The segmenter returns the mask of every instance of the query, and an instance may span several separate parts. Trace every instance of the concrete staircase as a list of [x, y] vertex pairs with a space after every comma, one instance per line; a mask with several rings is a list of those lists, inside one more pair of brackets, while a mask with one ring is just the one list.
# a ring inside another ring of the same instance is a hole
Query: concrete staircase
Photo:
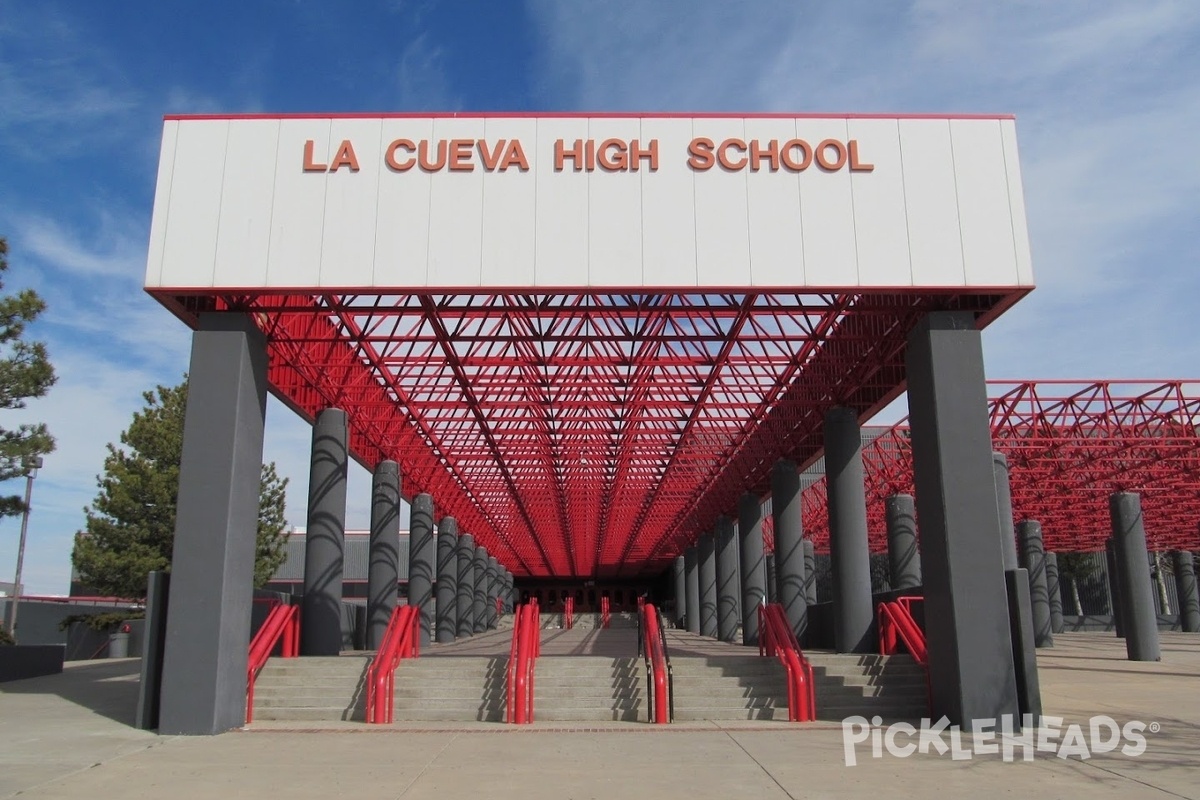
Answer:
[[395, 721], [481, 721], [504, 722], [506, 706], [506, 672], [508, 657], [436, 657], [402, 661], [395, 677], [394, 716]]
[[309, 721], [365, 720], [365, 675], [371, 656], [354, 654], [328, 657], [309, 657], [290, 659], [271, 658], [261, 671], [255, 684], [254, 717], [256, 721], [282, 720]]
[[908, 654], [888, 656], [871, 654], [861, 655], [810, 653], [806, 656], [812, 664], [816, 686], [818, 719], [839, 720], [856, 714], [868, 717], [878, 715], [886, 719], [918, 719], [928, 715], [928, 698], [925, 672]]
[[[705, 720], [787, 720], [787, 694], [784, 670], [776, 659], [747, 655], [713, 657], [672, 657], [676, 720]], [[849, 655], [806, 653], [813, 668], [818, 720], [840, 720], [854, 714], [892, 718], [916, 719], [926, 715], [926, 684], [923, 670], [908, 656]]]
[[642, 659], [602, 656], [542, 656], [536, 661], [535, 682], [535, 721], [634, 721], [646, 719], [645, 700], [645, 672]]

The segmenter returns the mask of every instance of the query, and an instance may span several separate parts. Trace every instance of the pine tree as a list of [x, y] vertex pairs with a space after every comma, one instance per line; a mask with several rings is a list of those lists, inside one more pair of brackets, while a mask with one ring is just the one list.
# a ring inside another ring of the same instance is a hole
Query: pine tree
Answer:
[[[32, 290], [27, 289], [16, 294], [0, 296], [0, 409], [20, 409], [25, 407], [27, 399], [43, 396], [57, 379], [43, 343], [24, 341], [25, 328], [45, 310], [45, 302]], [[0, 482], [25, 475], [29, 459], [54, 451], [54, 441], [44, 424], [22, 424], [11, 430], [0, 426]], [[21, 514], [25, 509], [20, 495], [0, 496], [0, 517]], [[0, 289], [3, 289], [3, 275], [8, 268], [6, 239], [0, 237]]]
[[[82, 583], [102, 594], [128, 598], [143, 597], [149, 570], [169, 570], [171, 564], [188, 382], [173, 387], [158, 386], [154, 392], [144, 392], [146, 407], [135, 414], [129, 428], [120, 435], [121, 446], [109, 444], [103, 475], [97, 477], [99, 493], [90, 508], [86, 508], [86, 530], [77, 534], [72, 560]], [[286, 479], [279, 479], [273, 463], [262, 466], [255, 571], [255, 587], [264, 584], [283, 561], [286, 523], [284, 518]]]

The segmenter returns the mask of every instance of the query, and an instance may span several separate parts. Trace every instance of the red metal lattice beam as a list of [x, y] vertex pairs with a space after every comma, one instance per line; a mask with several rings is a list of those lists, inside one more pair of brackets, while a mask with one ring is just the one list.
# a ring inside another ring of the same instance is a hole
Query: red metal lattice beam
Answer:
[[[1155, 549], [1200, 549], [1200, 381], [1171, 380], [1163, 381], [989, 381], [989, 408], [994, 448], [1008, 457], [1015, 518], [1041, 521], [1046, 549], [1066, 552], [1102, 550], [1110, 531], [1108, 495], [1119, 490], [1140, 492], [1149, 545]], [[876, 553], [887, 550], [883, 500], [892, 493], [913, 493], [911, 446], [906, 421], [901, 421], [864, 447], [863, 453], [871, 547]], [[804, 528], [819, 547], [827, 547], [827, 500], [823, 478], [804, 491]]]

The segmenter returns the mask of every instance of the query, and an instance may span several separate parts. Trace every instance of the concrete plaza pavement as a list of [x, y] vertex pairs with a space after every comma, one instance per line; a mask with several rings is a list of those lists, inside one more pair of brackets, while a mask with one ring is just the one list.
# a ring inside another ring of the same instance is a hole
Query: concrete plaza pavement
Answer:
[[1200, 635], [1164, 633], [1161, 663], [1126, 662], [1123, 642], [1108, 634], [1066, 634], [1056, 637], [1056, 647], [1038, 654], [1045, 712], [1084, 725], [1095, 715], [1107, 715], [1122, 725], [1134, 719], [1148, 724], [1145, 753], [1132, 758], [1117, 751], [1063, 759], [1040, 751], [1032, 762], [1005, 763], [998, 754], [953, 761], [950, 753], [873, 758], [869, 743], [858, 745], [856, 766], [846, 766], [841, 726], [827, 723], [790, 724], [778, 722], [694, 723], [655, 727], [642, 723], [579, 724], [539, 723], [519, 728], [489, 723], [392, 725], [263, 723], [215, 737], [162, 737], [130, 727], [136, 702], [137, 660], [71, 663], [62, 675], [0, 684], [0, 797], [45, 798], [262, 798], [457, 798], [615, 798], [638, 794], [667, 798], [731, 798], [994, 796], [1054, 798], [1200, 797]]

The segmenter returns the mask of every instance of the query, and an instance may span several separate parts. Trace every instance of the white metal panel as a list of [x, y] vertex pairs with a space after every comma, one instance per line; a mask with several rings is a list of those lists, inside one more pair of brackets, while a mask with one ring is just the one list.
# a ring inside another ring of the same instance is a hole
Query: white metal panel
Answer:
[[305, 141], [313, 140], [313, 159], [315, 163], [328, 164], [334, 154], [330, 149], [329, 133], [331, 124], [329, 119], [282, 119], [280, 125], [276, 158], [274, 203], [268, 267], [268, 285], [275, 287], [314, 287], [319, 285], [327, 178], [323, 172], [305, 172], [303, 164]]
[[[717, 163], [706, 171], [697, 173], [695, 186], [697, 267], [698, 284], [702, 286], [741, 286], [751, 284], [746, 176], [744, 171], [727, 171]], [[745, 120], [729, 118], [706, 119], [696, 126], [695, 135], [711, 139], [718, 146], [727, 139], [745, 140]]]
[[642, 176], [649, 166], [642, 165], [636, 173], [630, 170], [607, 171], [599, 166], [600, 146], [610, 139], [623, 141], [627, 147], [633, 139], [641, 140], [641, 120], [632, 118], [604, 118], [589, 120], [589, 133], [597, 148], [598, 164], [589, 181], [589, 286], [643, 286], [642, 247]]
[[1002, 120], [1000, 124], [1005, 164], [1011, 221], [1014, 238], [1014, 246], [1019, 286], [1034, 286], [1034, 281], [1021, 172], [1019, 162], [1016, 129], [1014, 120]]
[[858, 150], [862, 163], [873, 165], [874, 170], [851, 173], [858, 265], [858, 279], [864, 286], [899, 287], [911, 285], [912, 279], [898, 122], [894, 119], [853, 119], [848, 121], [849, 138], [858, 142]]
[[924, 287], [951, 287], [964, 285], [965, 279], [949, 124], [949, 120], [903, 119], [899, 121], [913, 279], [914, 285]]
[[375, 226], [378, 207], [378, 185], [381, 178], [382, 152], [382, 121], [378, 119], [334, 119], [331, 125], [329, 141], [330, 151], [336, 154], [344, 141], [351, 143], [360, 169], [356, 172], [348, 166], [341, 166], [327, 175], [321, 259], [320, 285], [330, 287], [357, 287], [370, 285], [374, 270]]
[[1018, 283], [1007, 184], [999, 122], [994, 120], [951, 120], [950, 125], [955, 171], [965, 276], [967, 285], [1010, 285]]
[[694, 175], [687, 165], [686, 152], [693, 135], [693, 120], [680, 118], [642, 120], [642, 140], [659, 139], [659, 166], [657, 172], [642, 171], [642, 252], [643, 274], [647, 281], [666, 285], [689, 286], [696, 284], [696, 228], [694, 194]]
[[164, 125], [151, 222], [145, 283], [146, 287], [163, 285], [162, 280], [163, 258], [171, 196], [171, 188], [179, 125], [178, 121], [166, 121]]
[[[483, 173], [477, 163], [472, 171], [451, 171], [447, 166], [436, 173], [431, 184], [430, 212], [428, 286], [479, 286], [481, 282], [482, 243]], [[485, 123], [482, 118], [439, 118], [434, 120], [432, 147], [437, 140], [447, 140], [447, 160], [450, 159], [450, 140], [475, 140], [484, 137]]]
[[165, 283], [173, 287], [204, 287], [213, 285], [213, 270], [219, 222], [225, 149], [230, 122], [222, 120], [203, 120], [181, 126], [177, 135], [176, 156], [171, 188], [171, 213], [168, 218], [163, 253], [163, 274]]
[[220, 216], [213, 277], [213, 284], [219, 286], [257, 286], [266, 282], [271, 230], [271, 213], [273, 206], [276, 161], [274, 154], [278, 142], [279, 120], [252, 120], [242, 124], [230, 125], [226, 150]]
[[[383, 162], [384, 154], [381, 155], [375, 235], [374, 285], [386, 287], [425, 286], [428, 271], [430, 206], [432, 174], [415, 167], [402, 172], [394, 171]], [[414, 143], [433, 137], [433, 119], [392, 119], [383, 120], [381, 140], [385, 151], [395, 140], [406, 139]]]
[[535, 233], [535, 285], [561, 287], [587, 285], [589, 236], [588, 193], [589, 172], [583, 171], [576, 172], [569, 166], [560, 172], [555, 172], [553, 158], [555, 141], [562, 139], [569, 148], [576, 140], [586, 140], [589, 135], [588, 120], [584, 118], [546, 118], [538, 120], [538, 138], [540, 145], [534, 166], [537, 198]]
[[[803, 228], [801, 215], [799, 174], [787, 171], [782, 161], [778, 161], [778, 170], [771, 171], [772, 161], [759, 159], [757, 172], [752, 162], [746, 169], [750, 275], [753, 285], [782, 287], [803, 285], [805, 281]], [[796, 121], [791, 119], [746, 119], [745, 136], [748, 144], [753, 140], [760, 140], [760, 147], [768, 147], [773, 139], [779, 149], [796, 137]]]
[[[845, 119], [802, 119], [797, 121], [797, 137], [807, 141], [814, 150], [813, 164], [800, 174], [801, 210], [804, 232], [805, 275], [809, 286], [833, 287], [858, 285], [858, 278], [854, 210], [848, 164], [835, 171], [825, 171], [817, 165], [816, 153], [823, 141], [830, 139], [845, 143], [847, 138], [847, 124]], [[825, 150], [825, 158], [834, 159], [835, 148]]]
[[[537, 121], [531, 118], [515, 119], [488, 119], [485, 126], [485, 141], [489, 152], [503, 157], [510, 142], [519, 142], [530, 168], [527, 172], [514, 165], [502, 170], [498, 164], [494, 171], [483, 172], [482, 284], [490, 286], [531, 286], [535, 278], [535, 236], [536, 180], [531, 171], [536, 168], [537, 152], [539, 147]], [[478, 169], [484, 169], [483, 161], [479, 159]]]

